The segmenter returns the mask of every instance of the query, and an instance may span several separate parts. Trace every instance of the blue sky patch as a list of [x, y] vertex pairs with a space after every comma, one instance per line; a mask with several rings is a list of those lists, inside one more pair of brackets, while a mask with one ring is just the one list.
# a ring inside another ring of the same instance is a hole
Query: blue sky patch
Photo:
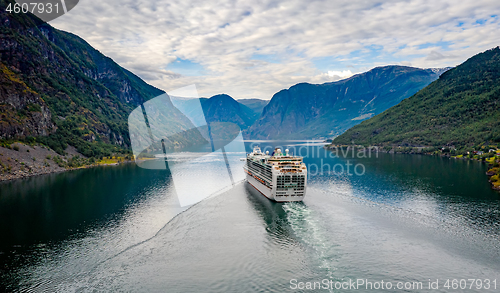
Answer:
[[171, 63], [167, 65], [166, 69], [185, 76], [200, 76], [205, 74], [205, 70], [203, 66], [198, 63], [196, 63], [186, 59], [182, 59], [178, 58], [178, 59]]

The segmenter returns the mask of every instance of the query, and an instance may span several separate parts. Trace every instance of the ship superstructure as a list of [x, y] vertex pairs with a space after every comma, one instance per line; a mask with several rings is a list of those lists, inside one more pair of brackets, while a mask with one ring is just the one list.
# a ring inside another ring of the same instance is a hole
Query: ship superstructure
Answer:
[[270, 156], [268, 152], [262, 153], [260, 147], [254, 147], [253, 152], [248, 154], [246, 160], [244, 167], [248, 182], [261, 193], [268, 198], [277, 202], [302, 201], [305, 195], [307, 182], [307, 169], [302, 157], [294, 156], [290, 155], [287, 148], [284, 153], [277, 147]]

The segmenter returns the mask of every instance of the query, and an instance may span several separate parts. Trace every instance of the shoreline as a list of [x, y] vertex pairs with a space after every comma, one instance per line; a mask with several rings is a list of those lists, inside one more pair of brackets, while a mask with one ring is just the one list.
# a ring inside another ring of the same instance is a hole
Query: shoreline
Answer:
[[[449, 159], [462, 160], [466, 160], [475, 161], [479, 163], [484, 163], [488, 165], [488, 170], [485, 174], [492, 190], [500, 192], [500, 185], [495, 183], [492, 179], [493, 176], [499, 176], [500, 170], [496, 167], [490, 162], [484, 158], [482, 159], [478, 158], [474, 158], [453, 156], [448, 153], [442, 154], [421, 152], [425, 149], [430, 147], [412, 147], [418, 150], [420, 152], [409, 151], [411, 152], [399, 151], [394, 147], [389, 150], [384, 150], [384, 147], [376, 146], [371, 146], [367, 149], [375, 149], [379, 152], [390, 154], [400, 154], [419, 155], [436, 156], [445, 157]], [[357, 146], [337, 145], [329, 144], [324, 146], [325, 150], [330, 150], [336, 148], [354, 147], [355, 148], [366, 148], [362, 146]], [[490, 172], [490, 170], [496, 169], [498, 170], [495, 172]], [[493, 162], [499, 159], [498, 158], [494, 158]]]
[[65, 155], [61, 156], [51, 149], [42, 145], [28, 145], [17, 142], [12, 144], [10, 148], [0, 147], [0, 182], [5, 182], [13, 180], [28, 178], [41, 175], [53, 174], [81, 169], [92, 168], [102, 166], [117, 166], [121, 164], [136, 162], [134, 160], [120, 160], [110, 163], [98, 163], [78, 153], [75, 148], [70, 146], [65, 151]]
[[78, 167], [72, 168], [68, 168], [61, 170], [54, 170], [43, 172], [38, 172], [34, 173], [24, 172], [21, 173], [17, 172], [13, 174], [4, 175], [3, 173], [0, 177], [0, 183], [10, 181], [21, 179], [26, 179], [34, 177], [43, 175], [54, 174], [73, 171], [83, 169], [87, 169], [99, 167], [106, 167], [117, 166], [130, 163], [135, 163], [135, 161], [124, 161], [126, 162], [117, 163], [99, 164], [89, 165]]

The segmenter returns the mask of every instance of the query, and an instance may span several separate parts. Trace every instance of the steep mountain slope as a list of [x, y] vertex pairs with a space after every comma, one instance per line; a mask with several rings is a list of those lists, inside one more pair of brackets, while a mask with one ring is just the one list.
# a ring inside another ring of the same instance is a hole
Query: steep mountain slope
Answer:
[[257, 120], [260, 116], [262, 112], [264, 107], [269, 103], [269, 100], [253, 99], [238, 99], [237, 101], [241, 104], [245, 105], [249, 108], [254, 112], [255, 120]]
[[248, 107], [238, 102], [228, 95], [224, 94], [219, 94], [221, 95], [216, 95], [202, 102], [202, 106], [205, 114], [205, 116], [208, 122], [230, 122], [238, 125], [241, 129], [245, 129], [252, 125], [255, 121], [256, 117], [255, 112]]
[[[253, 124], [260, 114], [261, 113], [246, 106], [235, 100], [230, 96], [226, 94], [221, 94], [206, 98], [195, 99], [178, 97], [173, 97], [174, 104], [181, 112], [194, 119], [193, 123], [197, 125], [203, 125], [207, 122], [229, 122], [238, 125], [240, 129], [245, 130]], [[201, 105], [205, 117], [194, 115], [200, 105]]]
[[423, 69], [401, 66], [386, 66], [377, 68], [341, 81], [322, 84], [314, 84], [302, 83], [276, 93], [264, 109], [260, 118], [248, 131], [248, 135], [253, 138], [266, 139], [272, 138], [293, 139], [307, 139], [334, 136], [370, 117], [383, 111], [415, 93], [436, 79], [445, 70]]
[[[164, 92], [147, 84], [139, 78], [93, 48], [78, 36], [55, 29], [31, 14], [18, 14], [5, 12], [5, 7], [13, 0], [0, 0], [0, 67], [1, 94], [0, 99], [0, 113], [2, 120], [0, 127], [0, 139], [25, 139], [32, 137], [61, 153], [68, 144], [77, 147], [78, 151], [88, 156], [105, 155], [117, 149], [130, 147], [130, 140], [128, 136], [127, 117], [132, 110], [145, 101], [164, 93]], [[190, 121], [172, 106], [169, 113], [163, 113], [175, 129], [192, 129]], [[182, 140], [176, 145], [185, 145], [195, 142], [204, 141], [201, 135]]]
[[446, 72], [436, 81], [410, 98], [380, 114], [350, 129], [333, 141], [338, 144], [384, 144], [437, 146], [450, 144], [457, 145], [477, 144], [487, 142], [500, 142], [500, 48], [498, 47], [472, 57], [462, 64]]

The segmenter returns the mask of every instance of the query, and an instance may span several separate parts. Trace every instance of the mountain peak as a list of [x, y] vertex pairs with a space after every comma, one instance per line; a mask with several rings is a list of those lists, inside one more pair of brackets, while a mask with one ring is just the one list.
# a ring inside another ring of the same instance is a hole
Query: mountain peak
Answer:
[[474, 56], [458, 66], [447, 71], [436, 81], [416, 94], [384, 112], [350, 129], [333, 141], [338, 144], [365, 144], [417, 146], [441, 146], [449, 144], [460, 145], [484, 143], [490, 141], [500, 142], [500, 114], [498, 110], [500, 87], [500, 48], [496, 47]]
[[237, 107], [239, 106], [239, 103], [234, 99], [230, 96], [226, 94], [218, 94], [209, 98], [208, 101], [210, 101], [210, 103], [219, 103], [230, 104]]
[[320, 84], [300, 83], [276, 93], [264, 109], [260, 118], [246, 133], [252, 138], [261, 139], [305, 139], [330, 137], [338, 134], [368, 118], [379, 113], [388, 108], [397, 104], [402, 100], [412, 95], [439, 77], [439, 75], [430, 70], [398, 65], [390, 65], [374, 68], [367, 72], [358, 74], [344, 80]]

